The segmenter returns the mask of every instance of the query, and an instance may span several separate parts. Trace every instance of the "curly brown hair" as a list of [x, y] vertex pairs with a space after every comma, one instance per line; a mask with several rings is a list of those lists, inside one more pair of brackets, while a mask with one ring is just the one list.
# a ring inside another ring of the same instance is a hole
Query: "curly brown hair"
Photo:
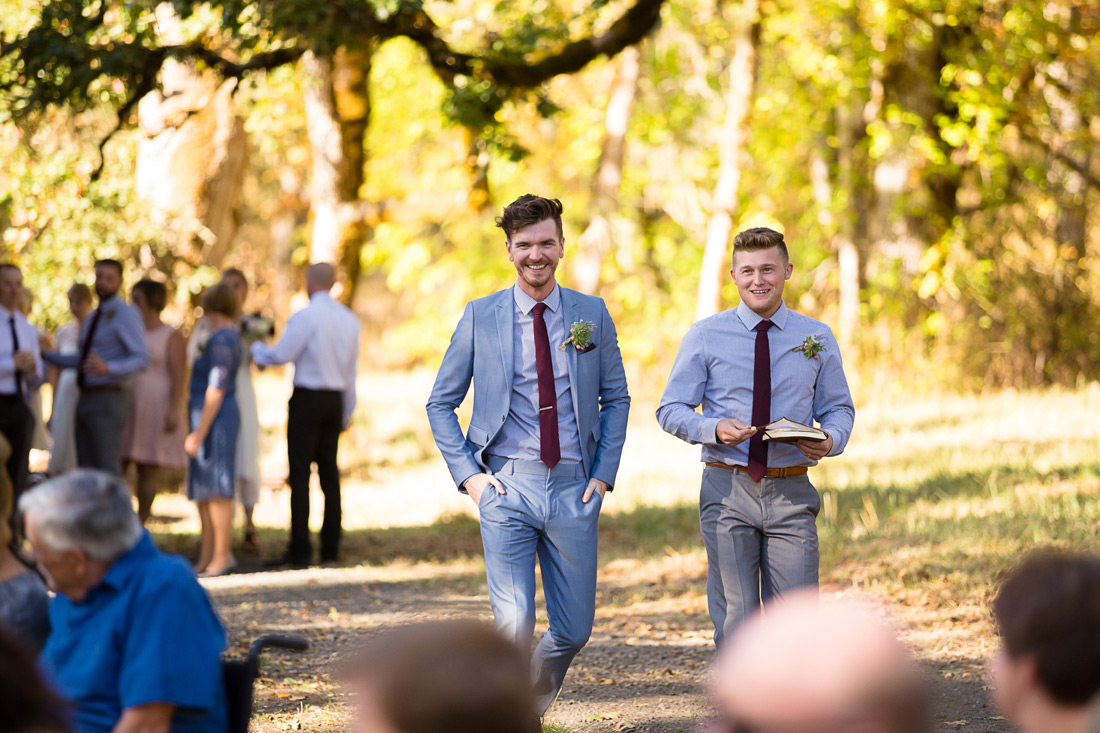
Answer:
[[563, 205], [559, 199], [549, 199], [531, 194], [524, 194], [507, 206], [500, 217], [495, 218], [496, 226], [504, 230], [509, 241], [518, 230], [551, 218], [555, 223], [559, 238], [563, 237], [562, 219]]

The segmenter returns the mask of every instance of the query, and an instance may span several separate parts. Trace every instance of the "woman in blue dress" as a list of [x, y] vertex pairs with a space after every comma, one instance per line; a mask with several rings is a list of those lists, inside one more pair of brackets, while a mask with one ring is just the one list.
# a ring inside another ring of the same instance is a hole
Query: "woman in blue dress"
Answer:
[[188, 497], [198, 504], [201, 528], [201, 543], [199, 557], [195, 567], [200, 576], [218, 576], [229, 572], [237, 565], [230, 546], [235, 484], [236, 449], [240, 418], [235, 395], [236, 377], [241, 361], [241, 345], [234, 319], [237, 308], [235, 291], [227, 284], [222, 282], [211, 287], [202, 295], [201, 306], [210, 326], [211, 334], [192, 370], [188, 411], [191, 432], [185, 438], [185, 450], [189, 456]]

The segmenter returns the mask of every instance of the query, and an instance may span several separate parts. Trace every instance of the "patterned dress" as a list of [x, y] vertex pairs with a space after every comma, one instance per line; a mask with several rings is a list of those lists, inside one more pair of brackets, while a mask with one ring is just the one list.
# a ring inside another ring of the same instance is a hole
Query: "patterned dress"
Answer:
[[224, 328], [215, 332], [206, 343], [192, 370], [188, 408], [191, 431], [197, 427], [201, 418], [206, 391], [209, 385], [225, 391], [225, 397], [207, 436], [196, 457], [190, 459], [188, 479], [188, 495], [191, 500], [200, 501], [222, 498], [232, 499], [234, 495], [237, 438], [240, 425], [240, 416], [235, 394], [237, 373], [241, 363], [241, 343], [235, 329]]

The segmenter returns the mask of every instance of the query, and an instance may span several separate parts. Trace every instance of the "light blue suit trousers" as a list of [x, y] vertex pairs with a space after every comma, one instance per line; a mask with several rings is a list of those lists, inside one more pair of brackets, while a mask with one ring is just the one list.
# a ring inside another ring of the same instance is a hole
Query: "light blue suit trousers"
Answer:
[[544, 463], [489, 458], [489, 466], [506, 491], [502, 496], [490, 486], [480, 495], [479, 507], [490, 600], [498, 630], [508, 638], [529, 649], [535, 625], [535, 557], [539, 563], [550, 626], [532, 654], [532, 679], [538, 714], [544, 713], [559, 692], [570, 663], [590, 637], [594, 621], [597, 562], [598, 520], [602, 499], [596, 491], [587, 504], [581, 501], [588, 482], [580, 465], [560, 463], [549, 471]]

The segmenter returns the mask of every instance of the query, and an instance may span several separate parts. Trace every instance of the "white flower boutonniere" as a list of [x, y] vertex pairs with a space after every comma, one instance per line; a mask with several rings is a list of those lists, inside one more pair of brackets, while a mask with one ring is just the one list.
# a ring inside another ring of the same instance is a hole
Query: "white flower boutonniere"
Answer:
[[579, 321], [572, 324], [569, 329], [569, 337], [561, 344], [560, 348], [564, 350], [568, 344], [573, 344], [578, 351], [584, 351], [592, 345], [592, 336], [596, 327], [594, 323], [585, 321]]
[[797, 352], [801, 351], [807, 359], [812, 359], [817, 360], [819, 353], [825, 350], [825, 346], [814, 334], [806, 338], [802, 344], [791, 350]]

